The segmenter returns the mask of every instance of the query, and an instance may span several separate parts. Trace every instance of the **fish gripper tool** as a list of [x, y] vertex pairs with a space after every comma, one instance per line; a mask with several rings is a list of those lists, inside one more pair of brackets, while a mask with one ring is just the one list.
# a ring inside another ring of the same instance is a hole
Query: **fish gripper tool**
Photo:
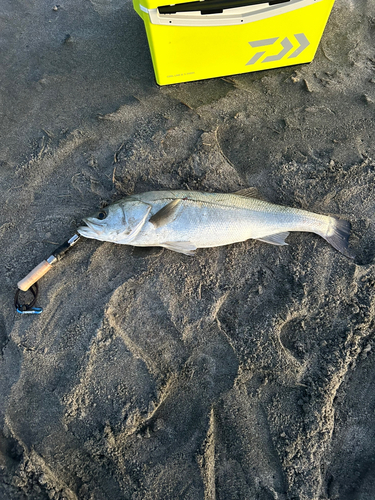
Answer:
[[[59, 261], [66, 253], [69, 249], [77, 243], [80, 238], [80, 234], [74, 234], [71, 238], [55, 249], [50, 256], [39, 264], [24, 278], [17, 283], [18, 289], [16, 293], [14, 301], [17, 312], [21, 314], [41, 314], [42, 309], [34, 306], [36, 302], [38, 293], [38, 286], [37, 281], [51, 269], [52, 265]], [[19, 295], [20, 291], [25, 292], [29, 290], [33, 294], [33, 298], [30, 303], [22, 304], [19, 301]]]

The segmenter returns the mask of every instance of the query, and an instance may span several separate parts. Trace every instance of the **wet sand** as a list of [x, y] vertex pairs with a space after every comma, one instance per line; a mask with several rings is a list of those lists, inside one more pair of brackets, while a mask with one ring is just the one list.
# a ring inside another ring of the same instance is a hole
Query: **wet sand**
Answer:
[[[27, 2], [5, 1], [0, 7], [0, 168], [2, 201], [0, 228], [3, 251], [0, 298], [0, 499], [164, 500], [168, 499], [215, 500], [372, 500], [375, 496], [374, 246], [375, 116], [375, 3], [365, 1], [337, 0], [312, 64], [167, 87], [156, 86], [143, 25], [128, 0], [65, 1], [55, 8], [53, 2], [31, 0]], [[17, 282], [75, 231], [80, 220], [100, 206], [134, 192], [171, 188], [229, 192], [253, 185], [272, 202], [346, 218], [352, 222], [351, 245], [358, 255], [352, 262], [316, 235], [295, 233], [288, 238], [289, 246], [277, 247], [254, 241], [198, 251], [195, 258], [160, 249], [141, 249], [84, 239], [40, 281], [38, 304], [45, 309], [41, 316], [20, 316], [12, 304]]]

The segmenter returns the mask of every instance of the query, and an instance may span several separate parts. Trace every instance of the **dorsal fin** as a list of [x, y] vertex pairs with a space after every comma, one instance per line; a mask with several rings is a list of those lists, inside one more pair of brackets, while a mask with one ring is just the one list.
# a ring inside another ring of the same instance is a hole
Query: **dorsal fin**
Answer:
[[181, 200], [177, 199], [173, 200], [161, 209], [148, 220], [156, 227], [160, 227], [167, 224], [171, 222], [175, 219], [177, 213], [176, 212], [179, 206]]
[[265, 201], [263, 196], [259, 193], [258, 189], [254, 187], [248, 187], [250, 188], [245, 188], [235, 192], [233, 194], [240, 196], [259, 199]]

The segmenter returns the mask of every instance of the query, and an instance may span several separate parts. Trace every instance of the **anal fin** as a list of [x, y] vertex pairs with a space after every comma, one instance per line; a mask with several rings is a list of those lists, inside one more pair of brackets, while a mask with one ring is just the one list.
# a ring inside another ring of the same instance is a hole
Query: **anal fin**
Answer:
[[288, 245], [289, 244], [285, 242], [285, 239], [289, 236], [290, 232], [283, 232], [271, 235], [260, 238], [255, 238], [259, 241], [275, 245], [282, 246]]

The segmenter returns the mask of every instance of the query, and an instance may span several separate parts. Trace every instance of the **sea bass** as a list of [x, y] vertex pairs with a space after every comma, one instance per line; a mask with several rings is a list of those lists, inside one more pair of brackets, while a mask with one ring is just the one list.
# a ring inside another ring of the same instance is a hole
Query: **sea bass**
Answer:
[[312, 232], [318, 234], [344, 255], [353, 258], [348, 246], [351, 226], [349, 221], [270, 203], [258, 198], [255, 188], [249, 188], [230, 194], [197, 192], [193, 191], [155, 191], [131, 195], [101, 210], [96, 214], [83, 220], [86, 225], [78, 228], [78, 233], [84, 237], [121, 244], [145, 247], [158, 246], [192, 256], [197, 248], [214, 247], [240, 242], [250, 239], [254, 239], [275, 245], [288, 245], [285, 241], [290, 231]]

